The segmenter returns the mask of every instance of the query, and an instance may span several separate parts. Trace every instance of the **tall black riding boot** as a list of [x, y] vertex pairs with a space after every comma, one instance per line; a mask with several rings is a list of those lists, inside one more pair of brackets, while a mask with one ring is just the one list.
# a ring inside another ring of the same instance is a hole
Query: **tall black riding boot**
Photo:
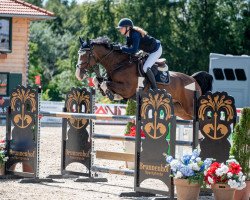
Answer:
[[148, 67], [146, 74], [151, 84], [151, 88], [154, 90], [158, 88], [157, 87], [155, 77], [151, 69], [149, 68]]

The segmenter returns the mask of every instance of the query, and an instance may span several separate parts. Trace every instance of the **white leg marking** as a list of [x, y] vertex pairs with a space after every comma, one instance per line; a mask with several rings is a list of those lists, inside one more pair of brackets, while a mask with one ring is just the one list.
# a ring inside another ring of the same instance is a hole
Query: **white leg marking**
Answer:
[[94, 77], [93, 80], [93, 82], [95, 86], [95, 88], [98, 88], [98, 85], [99, 83], [96, 77]]
[[78, 68], [76, 68], [75, 75], [78, 80], [81, 81], [82, 79], [80, 76], [80, 69]]
[[122, 100], [124, 98], [122, 96], [118, 94], [114, 94], [114, 100]]

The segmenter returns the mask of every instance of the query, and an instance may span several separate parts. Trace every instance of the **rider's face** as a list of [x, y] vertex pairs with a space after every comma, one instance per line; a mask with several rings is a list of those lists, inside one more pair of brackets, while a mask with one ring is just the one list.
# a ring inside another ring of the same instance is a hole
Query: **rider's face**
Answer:
[[120, 33], [123, 35], [125, 35], [126, 31], [126, 27], [122, 27], [120, 28], [119, 29]]

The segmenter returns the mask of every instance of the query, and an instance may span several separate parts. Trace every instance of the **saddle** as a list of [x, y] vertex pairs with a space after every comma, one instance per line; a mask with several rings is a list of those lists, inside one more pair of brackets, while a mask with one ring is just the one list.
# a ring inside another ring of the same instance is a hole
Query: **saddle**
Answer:
[[[160, 84], [169, 84], [170, 80], [169, 72], [168, 70], [168, 66], [166, 63], [166, 59], [164, 58], [159, 58], [151, 68], [155, 76], [156, 82]], [[144, 54], [144, 53], [140, 53], [136, 55], [138, 60], [138, 71], [140, 75], [140, 76], [144, 77], [146, 76], [144, 71], [143, 70], [143, 66], [145, 62], [148, 57], [149, 56]]]

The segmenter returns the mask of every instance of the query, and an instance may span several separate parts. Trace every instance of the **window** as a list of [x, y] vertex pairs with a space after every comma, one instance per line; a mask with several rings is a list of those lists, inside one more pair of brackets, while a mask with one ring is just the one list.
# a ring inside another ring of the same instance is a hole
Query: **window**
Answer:
[[246, 81], [247, 80], [246, 75], [244, 69], [235, 69], [235, 73], [237, 78], [237, 80], [242, 81]]
[[12, 22], [11, 18], [4, 18], [0, 17], [0, 53], [10, 53], [12, 48], [12, 42], [11, 44], [12, 36]]
[[222, 69], [218, 68], [214, 68], [213, 70], [214, 76], [216, 80], [224, 80], [224, 75]]
[[224, 71], [225, 75], [227, 80], [235, 80], [235, 77], [233, 69], [227, 68], [225, 68]]

